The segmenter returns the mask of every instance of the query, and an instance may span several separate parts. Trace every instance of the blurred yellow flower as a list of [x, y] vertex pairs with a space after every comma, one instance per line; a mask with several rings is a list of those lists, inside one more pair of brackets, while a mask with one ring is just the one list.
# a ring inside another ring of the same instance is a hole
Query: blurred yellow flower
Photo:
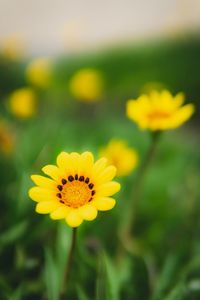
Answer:
[[105, 156], [108, 160], [109, 163], [114, 165], [117, 169], [117, 175], [120, 176], [125, 176], [131, 173], [136, 167], [138, 163], [138, 155], [136, 151], [128, 146], [126, 142], [127, 141], [122, 140], [114, 139], [110, 141], [108, 145], [100, 150], [100, 154], [101, 156]]
[[10, 129], [8, 125], [4, 120], [0, 120], [0, 153], [1, 153], [6, 156], [11, 154], [13, 152], [14, 146], [14, 135], [12, 134]]
[[22, 40], [22, 38], [18, 35], [15, 34], [15, 35], [8, 36], [8, 37], [1, 41], [1, 47], [0, 51], [4, 57], [8, 59], [13, 61], [17, 61], [21, 59], [24, 55], [24, 46]]
[[134, 100], [129, 100], [127, 103], [127, 115], [132, 121], [136, 122], [141, 130], [148, 129], [154, 131], [165, 130], [170, 129], [174, 129], [180, 126], [184, 123], [191, 117], [194, 112], [194, 104], [189, 104], [182, 106], [184, 99], [184, 94], [180, 93], [173, 97], [169, 91], [164, 90], [161, 92], [153, 91], [148, 95], [141, 95], [138, 99]]
[[38, 58], [29, 63], [29, 64], [27, 67], [26, 72], [27, 80], [32, 84], [40, 88], [45, 88], [49, 86], [51, 82], [52, 72], [52, 64], [50, 59], [46, 58]]
[[37, 186], [30, 189], [29, 191], [29, 195], [31, 199], [37, 202], [36, 208], [36, 212], [43, 214], [50, 214], [50, 217], [55, 220], [64, 219], [70, 227], [78, 227], [84, 220], [91, 221], [97, 217], [97, 210], [104, 211], [112, 209], [115, 205], [116, 202], [111, 196], [120, 190], [120, 184], [112, 180], [116, 173], [116, 168], [113, 166], [107, 166], [107, 160], [102, 158], [95, 162], [91, 152], [85, 152], [81, 154], [74, 152], [70, 153], [62, 152], [57, 156], [57, 166], [53, 165], [47, 165], [41, 170], [51, 178], [47, 178], [39, 175], [32, 175], [31, 178]]
[[74, 74], [70, 81], [69, 86], [71, 92], [74, 97], [78, 100], [85, 102], [94, 102], [98, 100], [102, 94], [103, 90], [103, 77], [100, 71], [93, 69], [81, 69]]
[[31, 118], [31, 117], [35, 115], [36, 111], [36, 96], [34, 92], [31, 88], [21, 88], [16, 90], [10, 95], [8, 109], [9, 107], [10, 112], [18, 118], [25, 119]]

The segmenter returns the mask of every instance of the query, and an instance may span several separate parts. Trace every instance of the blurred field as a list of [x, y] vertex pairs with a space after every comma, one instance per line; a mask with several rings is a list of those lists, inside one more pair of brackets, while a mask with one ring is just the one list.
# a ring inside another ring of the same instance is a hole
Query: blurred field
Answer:
[[[129, 199], [132, 185], [138, 170], [133, 171], [130, 175], [119, 179], [122, 186], [121, 192], [117, 195], [117, 207], [110, 212], [103, 213], [93, 222], [85, 222], [79, 229], [78, 246], [67, 299], [77, 299], [82, 300], [93, 299], [102, 300], [106, 299], [169, 300], [200, 300], [200, 217], [199, 190], [200, 178], [199, 128], [200, 66], [200, 38], [195, 36], [175, 41], [167, 40], [157, 43], [134, 45], [81, 55], [73, 55], [53, 58], [51, 83], [45, 88], [36, 87], [28, 82], [24, 72], [30, 60], [25, 58], [18, 61], [11, 61], [2, 55], [0, 59], [0, 77], [1, 117], [6, 123], [13, 140], [13, 148], [8, 153], [2, 152], [0, 159], [1, 174], [0, 189], [1, 200], [0, 273], [0, 299], [45, 299], [54, 300], [58, 299], [59, 286], [70, 240], [70, 230], [64, 222], [53, 222], [46, 216], [37, 215], [34, 211], [34, 204], [28, 198], [27, 190], [31, 187], [30, 174], [38, 173], [45, 164], [54, 163], [57, 155], [60, 151], [79, 151], [90, 150], [98, 157], [99, 149], [104, 146], [113, 138], [123, 139], [138, 151], [141, 163], [151, 141], [148, 132], [141, 132], [125, 116], [125, 104], [128, 99], [136, 97], [141, 93], [153, 89], [167, 88], [174, 94], [180, 91], [185, 92], [187, 101], [195, 103], [196, 109], [195, 118], [180, 129], [164, 133], [157, 150], [157, 154], [146, 177], [136, 217], [136, 221], [133, 233], [138, 250], [137, 255], [132, 255], [127, 251], [124, 255], [118, 256], [119, 232], [126, 218], [124, 206]], [[83, 68], [92, 68], [101, 72], [104, 84], [99, 101], [93, 102], [76, 101], [70, 91], [69, 83], [74, 73]], [[10, 95], [15, 89], [28, 86], [32, 87], [37, 99], [37, 107], [35, 115], [29, 119], [19, 119], [10, 111], [8, 102]], [[0, 143], [5, 145], [4, 138], [0, 139]]]

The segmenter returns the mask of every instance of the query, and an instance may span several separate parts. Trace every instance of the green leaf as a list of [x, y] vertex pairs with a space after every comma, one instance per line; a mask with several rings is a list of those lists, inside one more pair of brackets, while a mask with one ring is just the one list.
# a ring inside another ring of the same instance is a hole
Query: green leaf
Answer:
[[28, 222], [27, 221], [23, 221], [19, 223], [10, 228], [1, 234], [0, 241], [0, 246], [2, 247], [7, 245], [13, 243], [25, 234], [26, 231], [28, 226]]
[[48, 298], [48, 300], [58, 300], [59, 298], [59, 285], [58, 270], [57, 266], [53, 257], [52, 251], [48, 248], [46, 248], [45, 251], [45, 265], [44, 278], [47, 292]]
[[123, 271], [124, 275], [123, 282], [121, 282], [121, 290], [120, 297], [123, 299], [129, 299], [133, 300], [137, 299], [149, 299], [150, 290], [149, 287], [149, 279], [147, 267], [145, 262], [143, 258], [139, 256], [135, 256], [128, 254], [124, 257], [124, 269]]
[[[166, 298], [165, 296], [164, 300], [183, 300], [184, 298], [185, 292], [186, 294], [186, 288], [185, 283], [181, 282], [179, 284], [175, 286], [167, 296]], [[159, 298], [162, 299], [163, 299], [163, 298]]]
[[175, 271], [176, 272], [178, 261], [179, 259], [177, 255], [169, 255], [166, 259], [163, 269], [160, 275], [159, 276], [158, 281], [153, 294], [152, 299], [153, 300], [157, 300], [162, 299], [170, 285], [173, 281]]
[[86, 295], [82, 288], [78, 285], [77, 288], [77, 292], [78, 300], [89, 300], [89, 299]]
[[67, 226], [64, 223], [60, 222], [59, 224], [58, 222], [57, 233], [57, 237], [55, 253], [55, 259], [58, 272], [58, 276], [61, 283], [62, 281], [62, 280], [68, 256], [71, 243], [71, 236], [72, 232], [71, 228]]
[[96, 290], [96, 298], [97, 300], [101, 300], [105, 299], [105, 300], [109, 299], [114, 300], [118, 300], [119, 298], [119, 280], [118, 273], [110, 259], [105, 253], [104, 253], [100, 255], [99, 260], [99, 269], [97, 281]]

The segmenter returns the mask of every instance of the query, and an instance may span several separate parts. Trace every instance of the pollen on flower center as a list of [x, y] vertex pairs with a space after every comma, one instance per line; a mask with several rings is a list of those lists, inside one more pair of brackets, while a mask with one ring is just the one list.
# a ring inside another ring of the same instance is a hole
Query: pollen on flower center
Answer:
[[148, 119], [151, 121], [155, 119], [164, 119], [170, 117], [170, 113], [163, 111], [152, 111], [154, 112], [150, 112], [148, 115]]
[[84, 205], [92, 200], [92, 196], [96, 193], [93, 189], [92, 191], [94, 185], [91, 183], [89, 183], [89, 178], [84, 179], [84, 177], [80, 175], [79, 180], [77, 175], [74, 176], [76, 177], [70, 176], [68, 177], [68, 181], [66, 180], [62, 180], [63, 185], [58, 185], [57, 187], [59, 191], [58, 195], [57, 193], [57, 198], [58, 196], [60, 202], [70, 207], [77, 208]]

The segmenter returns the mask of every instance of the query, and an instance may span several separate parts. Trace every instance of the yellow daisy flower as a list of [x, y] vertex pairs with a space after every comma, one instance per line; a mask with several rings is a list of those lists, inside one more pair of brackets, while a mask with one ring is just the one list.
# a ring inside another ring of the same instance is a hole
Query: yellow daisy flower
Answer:
[[31, 88], [22, 88], [15, 90], [10, 96], [8, 106], [10, 112], [18, 118], [22, 119], [26, 119], [30, 118], [35, 115], [36, 111], [36, 96], [34, 92]]
[[51, 81], [52, 71], [52, 67], [50, 59], [46, 58], [38, 58], [34, 60], [27, 66], [26, 73], [26, 75], [29, 82], [34, 85], [41, 88], [45, 88], [48, 87]]
[[105, 156], [108, 160], [109, 163], [114, 165], [117, 169], [117, 176], [125, 176], [131, 173], [136, 167], [138, 163], [138, 155], [136, 151], [128, 146], [126, 142], [126, 141], [115, 139], [114, 139], [110, 141], [108, 145], [100, 150], [100, 154], [101, 156]]
[[53, 165], [47, 165], [41, 170], [51, 178], [47, 178], [39, 175], [32, 175], [31, 178], [37, 186], [30, 189], [29, 191], [29, 195], [31, 199], [37, 202], [36, 208], [36, 212], [43, 214], [50, 214], [50, 217], [55, 220], [60, 219], [65, 219], [68, 225], [72, 227], [77, 227], [85, 220], [89, 221], [94, 220], [97, 216], [97, 211], [104, 211], [112, 209], [115, 205], [115, 200], [111, 196], [120, 190], [120, 184], [112, 180], [116, 173], [116, 168], [113, 166], [107, 166], [107, 162], [105, 158], [102, 158], [95, 162], [92, 153], [86, 152], [79, 154], [75, 152], [70, 153], [62, 152], [57, 156], [57, 166]]
[[127, 115], [132, 121], [136, 122], [140, 129], [148, 129], [154, 131], [165, 130], [170, 129], [174, 129], [180, 126], [184, 123], [191, 117], [194, 112], [194, 104], [189, 104], [182, 106], [184, 99], [184, 94], [180, 93], [173, 97], [169, 91], [165, 90], [161, 92], [154, 91], [147, 95], [141, 95], [138, 99], [134, 100], [129, 100], [127, 103]]
[[102, 94], [103, 90], [103, 79], [102, 75], [98, 70], [92, 69], [81, 69], [74, 74], [70, 81], [69, 86], [72, 95], [78, 100], [85, 102], [93, 102], [97, 101]]

